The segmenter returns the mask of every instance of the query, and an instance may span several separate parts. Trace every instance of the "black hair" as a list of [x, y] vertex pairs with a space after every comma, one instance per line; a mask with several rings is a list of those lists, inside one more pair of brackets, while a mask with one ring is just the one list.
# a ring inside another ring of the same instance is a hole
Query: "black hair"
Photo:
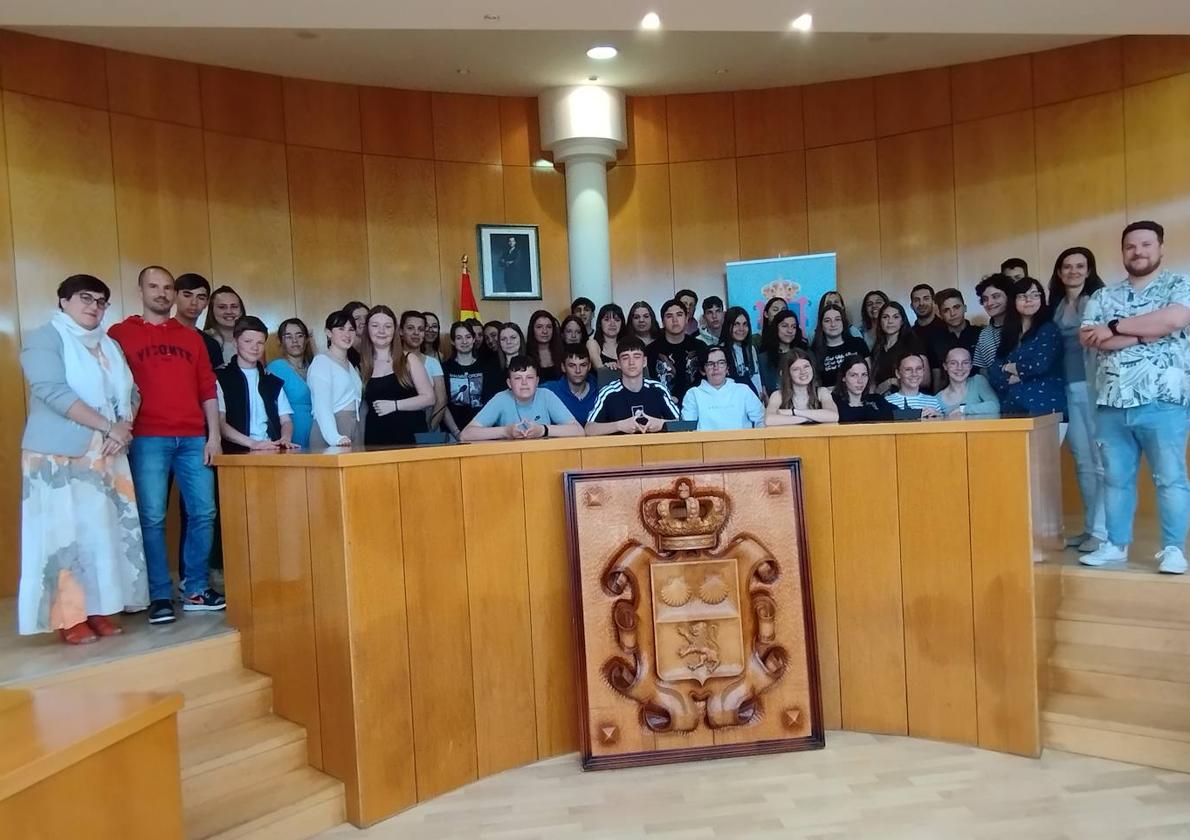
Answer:
[[487, 328], [492, 327], [496, 328], [498, 332], [503, 326], [503, 322], [498, 320], [492, 320], [483, 324], [483, 328], [486, 333]]
[[705, 345], [698, 350], [698, 364], [700, 368], [704, 368], [709, 360], [709, 356], [712, 352], [717, 351], [722, 352], [726, 361], [728, 354], [726, 348], [719, 344]]
[[572, 315], [567, 315], [561, 322], [558, 329], [559, 336], [564, 338], [565, 329], [568, 323], [574, 323], [579, 327], [581, 338], [579, 343], [584, 344], [590, 336], [584, 322], [576, 316]]
[[174, 279], [172, 273], [167, 269], [162, 266], [153, 264], [143, 267], [138, 274], [137, 282], [138, 286], [141, 285], [146, 275], [154, 271], [163, 273], [168, 276], [172, 280]]
[[656, 340], [661, 337], [661, 330], [659, 322], [655, 312], [652, 306], [646, 301], [640, 300], [632, 304], [628, 311], [626, 322], [628, 328], [635, 336], [635, 330], [631, 322], [637, 309], [644, 308], [648, 313], [650, 317], [650, 325], [649, 335], [651, 340]]
[[699, 297], [696, 292], [690, 289], [681, 289], [674, 294], [674, 299], [680, 301], [681, 298], [685, 296], [693, 297], [696, 305], [697, 304]]
[[672, 307], [676, 306], [680, 307], [685, 313], [685, 305], [675, 297], [667, 300], [662, 305], [659, 310], [659, 314], [663, 320], [666, 312]]
[[110, 301], [111, 290], [103, 281], [94, 276], [86, 274], [75, 274], [64, 279], [57, 288], [57, 297], [58, 301], [70, 299], [80, 292], [89, 292], [103, 297], [105, 301]]
[[958, 298], [961, 303], [965, 303], [962, 293], [956, 288], [950, 287], [941, 290], [934, 294], [934, 299], [936, 306], [940, 309], [944, 302], [952, 298]]
[[702, 309], [704, 313], [713, 307], [724, 308], [724, 304], [721, 298], [715, 295], [711, 295], [704, 299], [702, 305]]
[[251, 331], [262, 332], [267, 338], [269, 334], [269, 330], [262, 320], [256, 316], [246, 315], [240, 317], [236, 322], [233, 328], [233, 337], [237, 338], [244, 332]]
[[[483, 326], [483, 322], [476, 318], [473, 317], [465, 319], [462, 323], [471, 328], [478, 326], [482, 332]], [[452, 331], [453, 333], [453, 326]]]
[[548, 343], [552, 364], [557, 367], [561, 366], [562, 341], [558, 321], [551, 313], [545, 310], [537, 310], [531, 316], [528, 322], [527, 353], [534, 361], [540, 370], [541, 363], [540, 356], [541, 348], [536, 338], [534, 328], [536, 323], [543, 318], [547, 319], [551, 326], [551, 337]]
[[[407, 321], [413, 318], [418, 318], [422, 320], [424, 325], [426, 320], [423, 312], [415, 310], [405, 310], [400, 314], [398, 325], [397, 323], [398, 328], [403, 328]], [[370, 309], [369, 316], [373, 313]]]
[[846, 388], [845, 373], [857, 364], [862, 364], [868, 370], [869, 380], [864, 395], [870, 394], [872, 382], [871, 369], [866, 359], [861, 355], [853, 353], [845, 356], [837, 370], [837, 381], [832, 391], [832, 395], [837, 405], [847, 405], [849, 401], [849, 394]]
[[572, 301], [570, 308], [571, 313], [573, 314], [576, 308], [581, 305], [586, 305], [593, 313], [596, 308], [594, 303], [590, 298], [580, 296]]
[[998, 289], [1006, 294], [1005, 295], [1011, 297], [1014, 281], [1003, 274], [999, 273], [995, 273], [984, 277], [975, 287], [976, 294], [978, 298], [982, 298], [984, 291], [990, 287]]
[[564, 346], [561, 356], [560, 362], [564, 364], [565, 361], [571, 358], [580, 358], [590, 362], [590, 355], [585, 346], [578, 344], [569, 344]]
[[[325, 330], [331, 330], [338, 329], [350, 326], [351, 330], [355, 331], [355, 321], [349, 310], [345, 309], [341, 309], [333, 312], [328, 315], [325, 321]], [[327, 339], [327, 347], [331, 347], [331, 341], [329, 337]]]
[[520, 355], [524, 355], [527, 349], [527, 343], [523, 332], [519, 325], [513, 322], [503, 322], [499, 324], [499, 332], [502, 332], [506, 329], [512, 330], [519, 337], [519, 351], [512, 357], [505, 359], [504, 352], [500, 346], [499, 337], [499, 333], [497, 340], [497, 353], [502, 367], [506, 367], [506, 363]]
[[779, 322], [793, 318], [797, 328], [793, 339], [790, 343], [790, 349], [809, 350], [808, 344], [805, 339], [803, 330], [797, 314], [788, 308], [776, 314], [763, 326], [761, 336], [761, 350], [769, 355], [772, 364], [776, 364], [777, 355], [781, 352], [778, 330]]
[[1027, 276], [1028, 272], [1028, 264], [1024, 259], [1017, 257], [1012, 257], [1003, 261], [1000, 266], [1000, 273], [1005, 274], [1009, 270], [1019, 268], [1023, 270]]
[[343, 306], [343, 311], [349, 312], [349, 314], [360, 308], [366, 309], [370, 309], [368, 304], [358, 300], [352, 300]]
[[600, 308], [594, 323], [592, 336], [601, 349], [606, 338], [603, 333], [602, 326], [602, 321], [605, 315], [612, 314], [619, 318], [621, 325], [620, 333], [623, 333], [627, 322], [621, 307], [614, 303], [609, 303]]
[[506, 373], [509, 374], [530, 369], [535, 372], [539, 372], [538, 365], [530, 356], [523, 354], [519, 354], [510, 358]]
[[198, 273], [188, 272], [182, 274], [175, 278], [174, 285], [176, 291], [191, 291], [199, 289], [205, 290], [209, 298], [211, 291], [211, 287], [207, 279]]
[[282, 339], [288, 327], [293, 326], [297, 326], [301, 331], [305, 337], [303, 349], [303, 362], [308, 365], [312, 360], [314, 354], [310, 331], [304, 321], [296, 317], [291, 317], [282, 321], [278, 327], [277, 334], [278, 338]]
[[910, 294], [910, 297], [918, 291], [923, 289], [928, 291], [932, 299], [935, 294], [933, 287], [927, 283], [920, 283], [912, 287]]
[[[743, 307], [734, 306], [726, 311], [719, 339], [719, 345], [723, 347], [727, 358], [728, 372], [729, 377], [736, 379], [740, 378], [745, 372], [738, 370], [733, 347], [738, 344], [741, 349], [745, 365], [751, 365], [753, 370], [758, 369], [759, 365], [756, 350], [751, 341], [751, 318], [749, 314]], [[744, 317], [748, 327], [748, 334], [742, 342], [737, 342], [732, 335], [733, 326], [740, 316]]]
[[1141, 220], [1129, 224], [1124, 228], [1121, 237], [1121, 246], [1126, 237], [1131, 233], [1140, 230], [1145, 230], [1150, 231], [1156, 234], [1159, 244], [1163, 244], [1165, 232], [1163, 226], [1155, 221], [1149, 220]]
[[1048, 298], [1051, 309], [1057, 306], [1058, 302], [1062, 300], [1065, 294], [1065, 288], [1060, 275], [1062, 264], [1069, 257], [1076, 254], [1083, 256], [1087, 264], [1087, 275], [1078, 297], [1088, 297], [1096, 291], [1105, 286], [1104, 282], [1097, 273], [1097, 267], [1094, 255], [1088, 248], [1081, 246], [1075, 246], [1063, 250], [1056, 259], [1048, 286]]
[[867, 312], [867, 304], [870, 298], [875, 295], [880, 297], [884, 302], [881, 308], [890, 301], [890, 297], [886, 293], [881, 290], [870, 290], [864, 296], [862, 300], [860, 309], [861, 321], [865, 331], [873, 330], [877, 325], [879, 314], [878, 312], [876, 320], [870, 318]]
[[[1032, 335], [1045, 323], [1052, 319], [1051, 307], [1047, 305], [1045, 290], [1039, 281], [1031, 277], [1025, 277], [1015, 282], [1010, 297], [996, 355], [1000, 359], [1006, 358], [1010, 352]], [[1041, 297], [1039, 310], [1032, 318], [1028, 332], [1023, 331], [1022, 319], [1014, 304], [1016, 296], [1024, 294], [1035, 288]]]
[[[872, 371], [883, 371], [885, 359], [890, 357], [894, 359], [893, 371], [899, 367], [900, 359], [903, 355], [920, 355], [919, 340], [910, 327], [904, 307], [896, 301], [889, 301], [882, 307], [877, 317], [875, 341], [872, 352]], [[898, 311], [902, 322], [896, 338], [891, 346], [887, 346], [887, 338], [881, 325], [883, 313], [890, 308]]]
[[625, 352], [634, 351], [646, 352], [646, 348], [643, 342], [638, 338], [634, 336], [626, 336], [618, 341], [616, 349], [617, 358]]
[[824, 355], [827, 348], [827, 337], [823, 329], [824, 316], [829, 312], [836, 312], [840, 314], [842, 321], [842, 330], [840, 337], [846, 342], [848, 325], [846, 313], [843, 307], [834, 303], [829, 303], [819, 307], [817, 317], [818, 318], [810, 349], [820, 358]]

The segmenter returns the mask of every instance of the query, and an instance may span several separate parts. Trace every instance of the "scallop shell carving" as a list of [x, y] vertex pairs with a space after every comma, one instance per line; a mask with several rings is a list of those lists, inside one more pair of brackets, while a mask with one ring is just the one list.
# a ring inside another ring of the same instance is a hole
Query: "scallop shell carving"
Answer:
[[674, 576], [660, 590], [661, 600], [667, 605], [673, 607], [680, 607], [688, 602], [692, 594], [690, 588], [683, 578], [679, 576]]
[[703, 581], [699, 589], [699, 597], [704, 603], [711, 604], [717, 604], [723, 601], [728, 595], [728, 587], [726, 582], [722, 576], [718, 574], [712, 574]]

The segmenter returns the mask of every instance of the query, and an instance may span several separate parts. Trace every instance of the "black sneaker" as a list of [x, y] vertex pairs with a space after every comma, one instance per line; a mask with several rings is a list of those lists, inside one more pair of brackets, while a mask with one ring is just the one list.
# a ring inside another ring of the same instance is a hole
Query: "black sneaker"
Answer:
[[225, 597], [212, 588], [208, 588], [205, 592], [191, 596], [187, 596], [182, 599], [182, 610], [187, 611], [220, 611], [226, 608]]
[[151, 602], [148, 612], [148, 623], [153, 624], [164, 624], [176, 622], [176, 617], [174, 607], [172, 601], [168, 599], [159, 599]]

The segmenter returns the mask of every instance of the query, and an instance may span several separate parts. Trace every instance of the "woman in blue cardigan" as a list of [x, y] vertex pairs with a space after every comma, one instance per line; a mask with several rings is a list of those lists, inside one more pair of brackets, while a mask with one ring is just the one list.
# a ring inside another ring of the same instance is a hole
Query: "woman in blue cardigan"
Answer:
[[1036, 279], [1025, 277], [1015, 283], [1003, 327], [996, 358], [987, 371], [987, 376], [1000, 398], [1002, 412], [1035, 415], [1055, 413], [1066, 415], [1066, 406], [1063, 343], [1060, 331], [1051, 318], [1051, 311], [1046, 304], [1043, 287]]

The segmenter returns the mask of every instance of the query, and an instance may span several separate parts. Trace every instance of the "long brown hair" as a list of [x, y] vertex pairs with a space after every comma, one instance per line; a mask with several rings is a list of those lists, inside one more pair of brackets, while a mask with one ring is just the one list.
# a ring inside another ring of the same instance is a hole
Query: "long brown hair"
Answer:
[[380, 314], [390, 318], [394, 326], [393, 345], [389, 347], [392, 355], [394, 371], [396, 370], [396, 361], [400, 348], [395, 346], [399, 340], [397, 333], [397, 318], [391, 309], [384, 305], [377, 305], [370, 308], [367, 313], [363, 333], [360, 338], [360, 344], [359, 348], [360, 362], [359, 368], [362, 381], [366, 384], [371, 378], [374, 368], [374, 361], [375, 349], [372, 343], [368, 329], [368, 323], [374, 315]]
[[407, 310], [402, 312], [397, 327], [397, 333], [394, 337], [394, 344], [399, 352], [393, 352], [393, 368], [399, 382], [410, 388], [413, 384], [407, 356], [412, 352], [421, 352], [417, 350], [406, 351], [403, 339], [400, 332], [408, 321], [413, 318], [420, 318], [425, 326], [426, 320], [424, 314], [415, 310]]
[[818, 395], [819, 385], [817, 373], [812, 357], [805, 351], [795, 348], [787, 353], [782, 361], [781, 376], [781, 386], [782, 402], [779, 408], [786, 409], [793, 409], [794, 389], [790, 369], [793, 363], [799, 360], [804, 360], [810, 364], [812, 372], [811, 382], [807, 386], [807, 409], [821, 409], [821, 403]]

